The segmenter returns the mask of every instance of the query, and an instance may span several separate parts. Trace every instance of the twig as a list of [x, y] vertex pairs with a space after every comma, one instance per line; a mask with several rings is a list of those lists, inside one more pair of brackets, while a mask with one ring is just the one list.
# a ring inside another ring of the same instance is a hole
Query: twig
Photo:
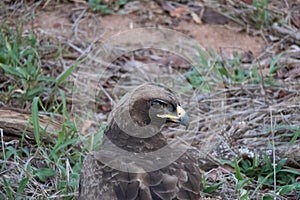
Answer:
[[78, 196], [78, 192], [74, 192], [74, 193], [63, 194], [59, 195], [52, 195], [47, 198], [51, 199], [60, 199], [64, 197], [71, 197]]
[[[270, 119], [271, 127], [272, 141], [272, 145], [273, 167], [273, 173], [274, 191], [273, 189], [274, 200], [276, 200], [276, 160], [275, 155], [276, 157], [275, 148], [275, 140], [274, 127], [273, 120], [272, 107], [270, 110]], [[276, 124], [276, 119], [275, 122]]]
[[98, 84], [98, 85], [102, 91], [110, 101], [113, 107], [117, 104], [116, 103], [113, 99], [103, 87], [101, 83]]
[[78, 31], [79, 33], [78, 26], [78, 25], [83, 16], [85, 15], [87, 8], [84, 8], [80, 14], [75, 20], [72, 26], [73, 30], [74, 28], [75, 38], [79, 41], [81, 41], [78, 36]]
[[3, 137], [4, 139], [3, 130], [4, 129], [0, 128], [1, 140], [2, 149], [3, 153], [3, 158], [5, 158], [5, 154], [4, 145], [4, 141]]

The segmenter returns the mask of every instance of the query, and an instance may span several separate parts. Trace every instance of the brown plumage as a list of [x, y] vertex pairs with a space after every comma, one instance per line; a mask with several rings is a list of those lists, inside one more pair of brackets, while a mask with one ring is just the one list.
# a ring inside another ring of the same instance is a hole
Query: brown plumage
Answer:
[[[173, 92], [166, 88], [148, 83], [140, 86], [124, 96], [110, 114], [107, 127], [104, 133], [104, 138], [100, 150], [96, 152], [91, 152], [85, 159], [82, 168], [80, 177], [79, 198], [81, 200], [95, 199], [104, 200], [156, 200], [189, 199], [194, 200], [201, 199], [201, 174], [196, 160], [185, 151], [181, 154], [176, 154], [178, 147], [167, 149], [164, 153], [155, 154], [161, 149], [169, 145], [161, 130], [162, 126], [167, 123], [171, 122], [188, 126], [188, 118], [185, 112], [180, 106], [179, 102]], [[122, 154], [122, 150], [127, 153]], [[149, 157], [153, 153], [153, 157]]]

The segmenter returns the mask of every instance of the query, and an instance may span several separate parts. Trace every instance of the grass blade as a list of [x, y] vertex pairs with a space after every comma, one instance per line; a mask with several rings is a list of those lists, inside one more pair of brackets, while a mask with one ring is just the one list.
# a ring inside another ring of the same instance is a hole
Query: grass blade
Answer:
[[20, 181], [19, 186], [17, 190], [17, 195], [18, 193], [17, 200], [22, 199], [24, 198], [21, 196], [24, 191], [25, 188], [27, 184], [29, 179], [26, 177], [24, 178]]
[[240, 168], [238, 164], [238, 162], [236, 159], [235, 164], [235, 170], [236, 172], [235, 177], [238, 178], [236, 179], [240, 181], [243, 180], [243, 179]]
[[300, 134], [300, 128], [298, 128], [296, 132], [292, 138], [289, 143], [291, 145], [293, 145], [298, 138], [299, 138]]
[[64, 82], [69, 75], [74, 71], [77, 65], [74, 65], [72, 66], [67, 69], [61, 74], [57, 77], [56, 81], [57, 81], [56, 85], [59, 85]]
[[12, 189], [10, 184], [3, 176], [3, 183], [6, 194], [9, 200], [13, 200], [14, 199], [13, 196]]
[[39, 99], [40, 98], [36, 97], [33, 99], [32, 108], [32, 119], [34, 130], [34, 136], [37, 144], [40, 148], [40, 139], [39, 124], [38, 107], [38, 103]]

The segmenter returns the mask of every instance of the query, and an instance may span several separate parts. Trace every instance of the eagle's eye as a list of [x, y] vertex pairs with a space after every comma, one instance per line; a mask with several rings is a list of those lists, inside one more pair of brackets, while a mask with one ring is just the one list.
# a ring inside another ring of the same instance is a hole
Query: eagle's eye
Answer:
[[151, 101], [151, 107], [155, 109], [167, 109], [167, 110], [172, 112], [173, 111], [175, 110], [175, 106], [170, 103], [160, 99], [153, 99], [155, 100]]
[[153, 100], [151, 103], [151, 107], [157, 109], [163, 108], [164, 107], [164, 103], [160, 101], [156, 100]]

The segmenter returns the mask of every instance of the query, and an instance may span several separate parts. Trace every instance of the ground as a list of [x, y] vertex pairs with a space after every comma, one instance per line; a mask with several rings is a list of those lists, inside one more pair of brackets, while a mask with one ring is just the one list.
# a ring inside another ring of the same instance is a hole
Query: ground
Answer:
[[[222, 51], [231, 52], [251, 51], [257, 56], [261, 53], [266, 46], [266, 42], [261, 37], [253, 36], [238, 31], [233, 27], [228, 27], [220, 25], [203, 24], [199, 25], [194, 22], [189, 20], [190, 21], [180, 21], [178, 25], [173, 27], [176, 29], [188, 34], [188, 36], [195, 38], [204, 48], [211, 48], [218, 52]], [[95, 40], [109, 38], [113, 34], [118, 34], [131, 28], [140, 28], [146, 25], [138, 23], [138, 16], [134, 14], [127, 15], [115, 14], [114, 15], [96, 16], [81, 19], [78, 23], [78, 28], [85, 31], [84, 39], [91, 42]], [[53, 11], [49, 8], [46, 10], [36, 10], [36, 16], [33, 23], [34, 28], [50, 35], [68, 38], [74, 36], [73, 28], [72, 14], [74, 14], [72, 10], [73, 5], [61, 5]], [[149, 26], [152, 24], [146, 24]]]
[[[55, 198], [73, 199], [77, 196], [80, 165], [88, 151], [98, 149], [109, 112], [124, 93], [133, 87], [147, 81], [153, 81], [163, 83], [180, 93], [183, 104], [193, 122], [190, 129], [193, 134], [179, 136], [191, 144], [196, 158], [200, 161], [203, 172], [205, 199], [299, 199], [300, 133], [299, 79], [300, 75], [300, 22], [300, 1], [197, 1], [123, 1], [102, 1], [106, 4], [95, 1], [41, 1], [15, 2], [8, 0], [0, 3], [0, 18], [1, 22], [0, 37], [0, 105], [1, 161], [0, 199]], [[171, 128], [167, 135], [171, 141], [177, 138], [178, 129]], [[155, 29], [136, 29], [146, 27]]]

